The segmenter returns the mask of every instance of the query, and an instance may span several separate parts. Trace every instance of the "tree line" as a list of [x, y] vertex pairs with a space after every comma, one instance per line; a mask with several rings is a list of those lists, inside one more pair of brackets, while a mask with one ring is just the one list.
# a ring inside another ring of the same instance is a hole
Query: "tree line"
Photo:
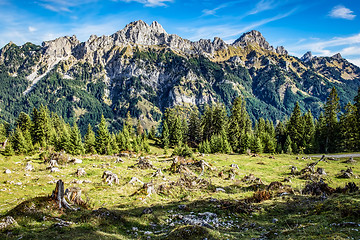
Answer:
[[39, 149], [45, 149], [57, 151], [64, 151], [70, 154], [76, 155], [85, 154], [104, 154], [109, 155], [123, 151], [131, 151], [138, 152], [142, 151], [149, 152], [150, 148], [148, 141], [148, 136], [152, 137], [151, 133], [147, 134], [143, 130], [139, 121], [136, 131], [132, 124], [132, 120], [129, 114], [124, 122], [122, 131], [110, 133], [107, 126], [107, 123], [103, 115], [100, 122], [97, 127], [95, 133], [92, 126], [89, 123], [86, 134], [83, 138], [76, 122], [72, 126], [54, 112], [50, 112], [46, 106], [41, 105], [38, 109], [34, 108], [30, 116], [22, 111], [16, 121], [15, 129], [12, 131], [7, 123], [0, 123], [0, 141], [4, 142], [7, 139], [5, 150], [5, 155], [22, 154], [28, 154]]
[[228, 114], [223, 104], [206, 105], [202, 114], [196, 107], [189, 112], [185, 112], [179, 106], [165, 109], [161, 125], [157, 134], [153, 126], [149, 132], [144, 131], [139, 120], [136, 128], [132, 123], [132, 119], [129, 113], [123, 123], [122, 131], [109, 133], [105, 119], [103, 115], [95, 131], [89, 123], [85, 136], [81, 136], [77, 123], [71, 125], [55, 113], [49, 111], [47, 107], [42, 105], [38, 109], [34, 108], [30, 115], [21, 112], [16, 121], [15, 129], [11, 130], [10, 126], [6, 122], [0, 123], [0, 143], [8, 139], [5, 150], [5, 154], [28, 154], [40, 148], [66, 152], [74, 155], [85, 154], [113, 154], [121, 151], [150, 152], [148, 138], [153, 139], [167, 151], [170, 147], [174, 148], [173, 155], [191, 156], [194, 149], [202, 153], [243, 153], [247, 152], [260, 153], [316, 153], [343, 152], [360, 151], [360, 87], [353, 104], [349, 102], [344, 108], [344, 112], [340, 114], [339, 98], [336, 89], [332, 88], [324, 106], [324, 110], [316, 120], [310, 110], [303, 114], [297, 102], [289, 118], [278, 122], [275, 127], [273, 122], [267, 119], [260, 118], [253, 124], [246, 109], [246, 101], [241, 97], [237, 97], [234, 101]]
[[164, 148], [174, 147], [178, 155], [189, 155], [189, 146], [196, 148], [202, 153], [244, 153], [248, 151], [255, 153], [321, 153], [360, 151], [360, 87], [357, 95], [354, 99], [354, 104], [349, 103], [345, 106], [344, 113], [340, 114], [339, 98], [336, 89], [332, 88], [324, 106], [324, 110], [316, 120], [310, 110], [303, 114], [297, 102], [289, 118], [278, 122], [275, 127], [273, 122], [267, 119], [260, 118], [253, 124], [246, 109], [246, 103], [242, 97], [236, 97], [228, 115], [224, 105], [220, 104], [205, 107], [202, 115], [198, 109], [194, 109], [188, 114], [181, 113], [181, 109], [177, 107], [166, 110], [163, 117], [161, 138]]

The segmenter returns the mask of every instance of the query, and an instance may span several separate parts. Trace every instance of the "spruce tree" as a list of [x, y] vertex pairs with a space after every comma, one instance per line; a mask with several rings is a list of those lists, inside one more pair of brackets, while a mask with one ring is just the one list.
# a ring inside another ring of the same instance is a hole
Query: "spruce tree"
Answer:
[[355, 151], [360, 151], [360, 88], [359, 86], [357, 96], [355, 96], [354, 100], [355, 114], [356, 124], [356, 128], [354, 128], [355, 136], [355, 141], [357, 146]]
[[11, 140], [13, 149], [17, 152], [21, 154], [27, 153], [28, 152], [28, 148], [27, 143], [25, 137], [24, 137], [20, 127], [18, 126], [15, 130], [13, 135], [12, 136]]
[[333, 87], [328, 97], [324, 109], [325, 107], [325, 114], [324, 112], [326, 126], [325, 129], [325, 152], [336, 152], [337, 150], [337, 145], [339, 137], [338, 112], [339, 114], [340, 110], [339, 98], [335, 87]]
[[201, 142], [202, 136], [201, 122], [200, 115], [197, 109], [193, 110], [192, 110], [190, 114], [188, 128], [188, 141], [192, 146], [196, 146]]
[[314, 150], [314, 144], [315, 138], [314, 140], [315, 134], [315, 128], [314, 119], [312, 114], [310, 110], [303, 116], [304, 128], [304, 133], [302, 146], [303, 150], [307, 153], [312, 153]]
[[168, 148], [170, 144], [169, 127], [168, 129], [167, 121], [165, 121], [163, 122], [162, 137], [162, 143], [164, 147], [164, 148]]
[[85, 153], [92, 154], [96, 154], [96, 141], [95, 134], [90, 123], [89, 123], [86, 134], [84, 137], [84, 143]]
[[356, 116], [356, 107], [349, 102], [345, 107], [345, 112], [340, 118], [340, 126], [341, 140], [339, 146], [339, 150], [342, 151], [349, 152], [358, 150], [357, 149], [357, 133], [356, 131], [358, 127], [357, 125]]
[[300, 152], [299, 151], [299, 147], [301, 147], [303, 142], [304, 130], [304, 124], [303, 119], [301, 115], [301, 111], [298, 102], [297, 102], [286, 126], [287, 133], [290, 138], [291, 138], [292, 146], [292, 151], [296, 153]]
[[75, 122], [73, 126], [71, 129], [70, 136], [69, 153], [70, 153], [74, 155], [79, 155], [84, 153], [84, 148], [83, 146], [81, 134], [76, 123]]
[[284, 152], [288, 154], [292, 154], [293, 153], [292, 146], [293, 144], [291, 139], [289, 135], [288, 135], [285, 142], [284, 147]]
[[106, 125], [106, 121], [103, 115], [101, 117], [101, 121], [98, 127], [96, 139], [97, 148], [97, 152], [100, 154], [110, 154], [111, 151], [110, 146], [110, 135], [108, 129]]
[[241, 98], [243, 97], [237, 97], [234, 101], [233, 106], [232, 104], [231, 114], [229, 120], [229, 126], [228, 131], [229, 141], [233, 150], [234, 151], [239, 153], [243, 152], [247, 149], [241, 149], [243, 148], [241, 147], [245, 145], [241, 142], [241, 137], [242, 135], [251, 133], [251, 121], [246, 109], [246, 102]]
[[277, 148], [276, 149], [277, 153], [282, 153], [283, 151], [286, 139], [286, 130], [284, 124], [281, 122], [279, 122], [275, 129], [275, 136], [277, 144]]

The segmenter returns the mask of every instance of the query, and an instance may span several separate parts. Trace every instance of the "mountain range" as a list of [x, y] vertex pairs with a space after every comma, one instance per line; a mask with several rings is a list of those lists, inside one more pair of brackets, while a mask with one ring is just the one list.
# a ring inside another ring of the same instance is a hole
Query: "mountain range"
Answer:
[[212, 40], [191, 41], [172, 34], [168, 34], [159, 23], [154, 22], [150, 25], [140, 20], [127, 24], [125, 28], [109, 36], [92, 36], [85, 42], [81, 42], [74, 36], [67, 36], [43, 42], [41, 46], [30, 43], [18, 46], [11, 42], [4, 46], [0, 51], [0, 112], [2, 118], [12, 124], [21, 111], [31, 113], [33, 107], [37, 107], [41, 104], [48, 106], [49, 110], [57, 113], [70, 122], [76, 122], [84, 132], [88, 123], [94, 125], [99, 122], [102, 114], [107, 118], [112, 129], [119, 129], [128, 111], [133, 117], [141, 120], [143, 127], [148, 128], [161, 120], [162, 113], [167, 107], [180, 106], [187, 108], [197, 106], [200, 110], [207, 104], [222, 103], [229, 109], [234, 99], [240, 95], [245, 98], [249, 114], [253, 120], [262, 117], [275, 121], [283, 119], [291, 113], [297, 100], [303, 111], [310, 110], [316, 117], [320, 114], [323, 105], [332, 87], [336, 87], [342, 106], [353, 99], [360, 84], [360, 68], [350, 63], [339, 54], [329, 57], [317, 57], [308, 52], [301, 58], [289, 55], [286, 49], [281, 46], [275, 48], [269, 44], [260, 32], [254, 30], [243, 34], [231, 45], [217, 37]]

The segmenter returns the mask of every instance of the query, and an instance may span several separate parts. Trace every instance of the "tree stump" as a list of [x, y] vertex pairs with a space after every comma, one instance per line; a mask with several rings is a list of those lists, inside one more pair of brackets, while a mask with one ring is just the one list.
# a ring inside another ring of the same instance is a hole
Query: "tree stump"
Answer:
[[55, 200], [56, 200], [59, 205], [59, 209], [61, 209], [63, 207], [67, 209], [74, 210], [65, 199], [65, 195], [64, 184], [62, 180], [58, 180], [56, 184], [56, 188], [55, 189], [52, 193], [51, 198]]

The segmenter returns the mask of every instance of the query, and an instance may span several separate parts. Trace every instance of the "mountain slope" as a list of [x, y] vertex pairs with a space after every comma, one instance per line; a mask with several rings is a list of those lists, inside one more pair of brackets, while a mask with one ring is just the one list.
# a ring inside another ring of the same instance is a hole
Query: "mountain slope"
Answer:
[[338, 90], [343, 105], [354, 98], [360, 83], [360, 69], [338, 55], [331, 57], [313, 57], [309, 52], [301, 59], [289, 55], [283, 47], [273, 48], [258, 31], [252, 31], [244, 34], [232, 44], [228, 44], [219, 38], [208, 40], [190, 41], [173, 34], [168, 34], [157, 21], [149, 25], [142, 21], [136, 21], [110, 36], [92, 36], [85, 42], [81, 42], [74, 37], [61, 37], [38, 46], [30, 43], [20, 46], [10, 43], [0, 50], [0, 83], [3, 87], [0, 91], [0, 106], [2, 117], [8, 121], [13, 121], [20, 111], [29, 112], [34, 107], [44, 104], [71, 122], [77, 121], [83, 130], [88, 123], [97, 124], [102, 113], [109, 119], [112, 127], [116, 129], [121, 127], [122, 119], [129, 110], [133, 117], [141, 119], [144, 127], [149, 127], [159, 121], [164, 109], [175, 105], [190, 107], [196, 105], [201, 109], [204, 105], [219, 101], [229, 107], [236, 96], [241, 95], [246, 98], [248, 110], [253, 119], [264, 117], [274, 120], [281, 119], [290, 113], [297, 100], [303, 110], [309, 109], [317, 116], [330, 90], [334, 85]]

